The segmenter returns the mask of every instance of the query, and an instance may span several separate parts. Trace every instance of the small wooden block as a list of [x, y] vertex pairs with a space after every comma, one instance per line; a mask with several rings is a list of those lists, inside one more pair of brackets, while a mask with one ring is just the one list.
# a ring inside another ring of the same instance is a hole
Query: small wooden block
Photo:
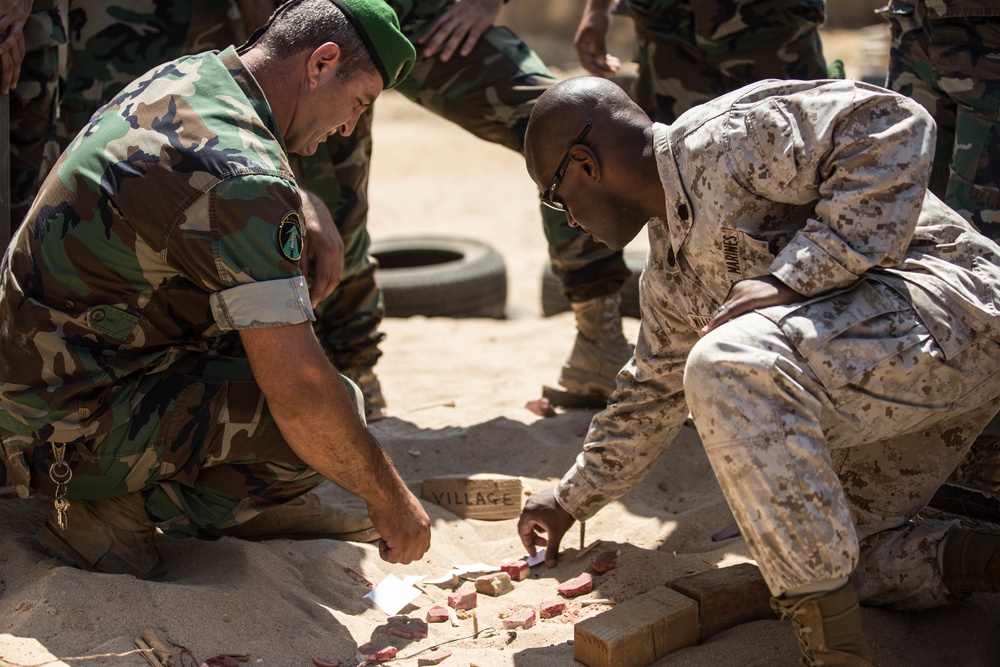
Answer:
[[698, 640], [698, 607], [694, 600], [664, 586], [650, 591], [576, 624], [574, 636], [574, 659], [590, 667], [643, 667], [680, 648], [696, 644]]
[[511, 578], [506, 572], [500, 572], [496, 573], [483, 575], [475, 579], [475, 586], [477, 592], [496, 597], [507, 593], [513, 590]]
[[740, 624], [756, 620], [773, 619], [776, 615], [770, 606], [770, 592], [757, 566], [749, 563], [741, 564], [707, 571], [668, 582], [667, 586], [695, 600], [699, 604], [700, 642], [722, 631]]
[[428, 478], [423, 480], [422, 489], [422, 499], [435, 503], [462, 518], [468, 518], [488, 520], [502, 520], [520, 517], [522, 502], [522, 483], [519, 478], [504, 475], [486, 474], [477, 474], [468, 476]]

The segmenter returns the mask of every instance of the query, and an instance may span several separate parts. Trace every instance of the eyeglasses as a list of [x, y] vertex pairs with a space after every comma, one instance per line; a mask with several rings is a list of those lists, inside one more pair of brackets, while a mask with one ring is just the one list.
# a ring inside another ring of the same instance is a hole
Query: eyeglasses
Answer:
[[573, 141], [567, 149], [566, 153], [556, 170], [553, 178], [548, 188], [541, 196], [541, 203], [551, 209], [565, 212], [567, 209], [563, 203], [553, 199], [556, 190], [563, 179], [570, 160], [570, 151], [574, 145], [581, 143], [584, 138], [592, 127], [592, 123], [588, 123], [578, 137]]

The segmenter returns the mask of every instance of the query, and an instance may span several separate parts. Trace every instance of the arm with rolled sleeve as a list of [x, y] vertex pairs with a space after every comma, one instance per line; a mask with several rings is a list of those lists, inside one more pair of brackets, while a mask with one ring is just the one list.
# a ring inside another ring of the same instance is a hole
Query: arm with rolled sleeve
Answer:
[[697, 338], [687, 325], [672, 318], [662, 306], [655, 312], [644, 304], [643, 317], [633, 358], [618, 375], [617, 388], [610, 400], [608, 408], [594, 417], [583, 448], [575, 463], [557, 485], [554, 495], [559, 505], [577, 520], [586, 520], [639, 483], [671, 443], [684, 422], [688, 412], [683, 391], [683, 374], [687, 355]]
[[839, 82], [808, 91], [768, 98], [747, 110], [733, 111], [727, 141], [735, 175], [742, 185], [762, 198], [799, 204], [815, 201], [815, 214], [778, 254], [770, 267], [770, 272], [790, 288], [809, 297], [850, 285], [871, 268], [897, 265], [902, 261], [916, 226], [930, 172], [936, 129], [932, 118], [919, 104], [896, 94], [850, 82]]

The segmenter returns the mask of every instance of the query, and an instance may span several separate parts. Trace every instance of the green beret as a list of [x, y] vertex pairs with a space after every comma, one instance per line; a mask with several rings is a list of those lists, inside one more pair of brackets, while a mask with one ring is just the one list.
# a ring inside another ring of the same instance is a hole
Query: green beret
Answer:
[[331, 0], [343, 13], [358, 32], [381, 76], [385, 88], [392, 88], [405, 79], [416, 59], [416, 52], [409, 40], [403, 35], [396, 15], [385, 0]]

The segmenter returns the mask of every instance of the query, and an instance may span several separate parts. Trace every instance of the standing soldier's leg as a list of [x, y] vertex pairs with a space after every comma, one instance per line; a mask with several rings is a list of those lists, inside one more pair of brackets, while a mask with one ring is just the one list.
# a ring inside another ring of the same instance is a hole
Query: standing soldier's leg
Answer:
[[[930, 185], [931, 190], [982, 232], [995, 240], [1000, 240], [1000, 123], [997, 112], [1000, 107], [1000, 64], [994, 56], [1000, 52], [1000, 32], [996, 27], [997, 17], [931, 18], [922, 2], [916, 8], [895, 4], [886, 14], [891, 26], [892, 40], [887, 87], [914, 98], [933, 115], [938, 127], [936, 151]], [[953, 483], [997, 496], [1000, 492], [1000, 419], [993, 419], [950, 478]]]
[[[399, 90], [409, 98], [482, 138], [521, 152], [528, 118], [535, 101], [556, 80], [534, 52], [516, 35], [505, 27], [493, 26], [485, 32], [469, 55], [443, 62], [435, 58], [419, 60]], [[566, 391], [546, 389], [546, 393], [556, 404], [571, 404], [581, 401], [603, 405], [614, 384], [614, 377], [631, 355], [632, 348], [622, 335], [618, 291], [630, 273], [619, 251], [612, 251], [579, 229], [568, 226], [564, 213], [543, 209], [542, 217], [554, 273], [561, 279], [564, 293], [573, 305], [578, 331], [574, 348], [559, 379]]]
[[931, 175], [928, 187], [936, 195], [944, 201], [948, 186], [951, 159], [954, 148], [957, 109], [955, 103], [937, 83], [933, 64], [930, 57], [930, 28], [925, 22], [926, 9], [922, 5], [917, 9], [908, 6], [902, 10], [890, 10], [884, 14], [889, 21], [891, 32], [890, 58], [886, 84], [887, 88], [916, 100], [934, 117], [937, 127], [937, 134]]
[[130, 2], [109, 2], [105, 0], [70, 0], [68, 59], [69, 66], [63, 86], [58, 127], [59, 140], [63, 148], [86, 125], [92, 114], [133, 80], [153, 67], [183, 55], [242, 43], [245, 39], [245, 31], [240, 23], [234, 0], [134, 0]]
[[630, 0], [628, 8], [636, 24], [639, 75], [633, 93], [637, 103], [656, 121], [669, 123], [694, 106], [753, 82], [767, 78], [804, 79], [826, 78], [827, 70], [818, 30], [826, 14], [821, 0], [802, 0], [790, 8], [786, 3], [671, 0]]
[[36, 195], [41, 181], [60, 154], [55, 127], [58, 102], [59, 60], [57, 48], [67, 40], [65, 24], [66, 0], [36, 0], [24, 28], [26, 52], [21, 68], [18, 84], [9, 95], [10, 133], [10, 218], [12, 234], [23, 219]]

